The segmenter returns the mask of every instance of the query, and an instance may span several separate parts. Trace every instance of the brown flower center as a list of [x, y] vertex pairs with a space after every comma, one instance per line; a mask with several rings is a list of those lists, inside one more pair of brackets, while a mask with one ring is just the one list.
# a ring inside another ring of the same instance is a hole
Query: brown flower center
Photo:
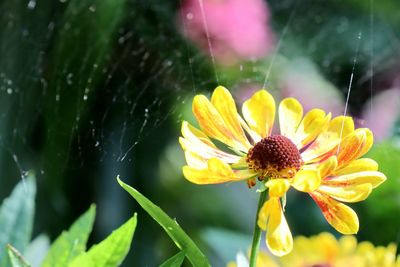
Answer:
[[260, 180], [264, 180], [264, 177], [281, 178], [292, 178], [301, 167], [303, 163], [300, 153], [295, 144], [291, 140], [284, 136], [280, 135], [271, 135], [271, 136], [264, 138], [256, 144], [248, 151], [247, 162], [250, 169], [260, 172]]

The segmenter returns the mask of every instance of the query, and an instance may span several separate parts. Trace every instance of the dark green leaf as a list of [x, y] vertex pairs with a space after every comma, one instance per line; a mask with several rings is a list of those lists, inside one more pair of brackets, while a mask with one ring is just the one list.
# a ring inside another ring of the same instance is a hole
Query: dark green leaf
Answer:
[[196, 245], [178, 224], [175, 220], [173, 220], [164, 212], [159, 207], [154, 204], [148, 199], [141, 194], [136, 190], [123, 182], [117, 177], [118, 182], [142, 207], [150, 216], [160, 224], [175, 243], [179, 249], [186, 251], [186, 256], [192, 264], [193, 266], [200, 267], [210, 266], [209, 262], [205, 256]]
[[181, 251], [170, 258], [159, 266], [160, 267], [177, 267], [181, 266], [183, 262], [185, 257], [186, 251], [183, 250]]

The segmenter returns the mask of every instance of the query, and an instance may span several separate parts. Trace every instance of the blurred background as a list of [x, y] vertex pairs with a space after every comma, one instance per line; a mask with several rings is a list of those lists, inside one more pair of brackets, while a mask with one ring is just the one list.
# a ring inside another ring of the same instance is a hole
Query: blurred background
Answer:
[[[351, 205], [359, 214], [361, 225], [358, 240], [371, 240], [376, 246], [400, 241], [400, 163], [400, 5], [399, 1], [349, 0], [316, 1], [306, 0], [191, 0], [169, 1], [141, 0], [23, 0], [2, 1], [0, 6], [0, 199], [6, 197], [30, 168], [36, 171], [38, 187], [34, 236], [44, 233], [52, 240], [93, 203], [97, 203], [97, 216], [91, 243], [100, 241], [135, 212], [140, 214], [131, 252], [123, 266], [156, 266], [177, 252], [177, 248], [164, 232], [115, 181], [117, 175], [157, 204], [179, 223], [200, 246], [215, 266], [224, 266], [239, 250], [246, 251], [250, 243], [257, 199], [257, 195], [243, 183], [203, 186], [194, 185], [184, 179], [181, 172], [184, 160], [178, 141], [182, 119], [195, 123], [191, 110], [191, 100], [196, 93], [209, 94], [219, 83], [229, 88], [239, 104], [256, 90], [265, 87], [279, 100], [290, 95], [298, 98], [307, 110], [318, 106], [337, 115], [345, 113], [354, 117], [358, 127], [370, 127], [375, 135], [375, 145], [368, 155], [378, 161], [388, 180], [373, 192], [367, 201]], [[310, 235], [333, 230], [325, 221], [315, 204], [306, 196], [291, 191], [287, 202], [286, 215], [294, 235]]]

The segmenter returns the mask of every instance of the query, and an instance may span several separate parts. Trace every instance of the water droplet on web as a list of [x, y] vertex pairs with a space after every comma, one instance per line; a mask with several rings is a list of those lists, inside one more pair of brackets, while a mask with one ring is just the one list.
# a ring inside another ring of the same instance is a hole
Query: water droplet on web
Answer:
[[68, 73], [66, 79], [66, 81], [68, 85], [72, 85], [73, 81], [72, 83], [73, 73]]
[[27, 8], [30, 9], [34, 9], [36, 6], [36, 1], [32, 0], [30, 0], [28, 3]]
[[193, 13], [190, 13], [190, 12], [186, 14], [186, 18], [189, 20], [192, 20], [194, 17]]
[[89, 96], [85, 94], [83, 97], [83, 100], [86, 101], [87, 101], [88, 97]]
[[7, 92], [8, 94], [12, 94], [13, 92], [12, 88], [7, 88]]
[[95, 5], [91, 5], [89, 8], [89, 9], [91, 12], [95, 12], [96, 10], [96, 6]]

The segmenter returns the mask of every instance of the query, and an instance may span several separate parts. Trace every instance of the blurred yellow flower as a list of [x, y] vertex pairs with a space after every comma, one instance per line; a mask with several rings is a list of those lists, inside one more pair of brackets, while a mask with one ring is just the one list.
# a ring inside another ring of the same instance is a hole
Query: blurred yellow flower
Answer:
[[[303, 107], [295, 98], [287, 98], [281, 101], [278, 108], [280, 134], [272, 134], [275, 117], [275, 100], [266, 90], [258, 91], [242, 105], [242, 116], [238, 114], [235, 102], [227, 89], [219, 85], [214, 91], [210, 102], [205, 95], [195, 95], [192, 105], [193, 112], [200, 126], [201, 131], [183, 120], [181, 132], [182, 136], [179, 140], [184, 151], [187, 165], [183, 167], [183, 173], [186, 179], [196, 184], [214, 184], [237, 181], [246, 181], [249, 187], [256, 186], [256, 178], [262, 183], [260, 188], [268, 189], [269, 198], [264, 204], [259, 212], [258, 223], [259, 227], [266, 232], [266, 244], [272, 253], [279, 256], [289, 253], [293, 246], [292, 235], [283, 213], [282, 199], [290, 187], [309, 194], [317, 203], [326, 219], [335, 229], [344, 234], [355, 234], [359, 226], [357, 215], [352, 209], [340, 202], [357, 202], [365, 199], [373, 189], [387, 179], [383, 174], [377, 171], [378, 165], [371, 159], [358, 159], [369, 150], [373, 142], [373, 136], [370, 130], [365, 128], [355, 129], [352, 117], [340, 116], [331, 119], [331, 114], [319, 109], [312, 109], [303, 116]], [[226, 145], [222, 150], [220, 144], [216, 145], [211, 139]]]
[[[287, 255], [279, 258], [274, 257], [262, 251], [258, 254], [257, 263], [257, 267], [400, 267], [400, 256], [396, 256], [396, 245], [392, 243], [386, 247], [380, 246], [376, 247], [371, 243], [366, 241], [358, 243], [354, 236], [344, 236], [337, 240], [331, 233], [322, 233], [318, 235], [308, 238], [300, 236], [295, 238], [294, 243], [293, 251]], [[243, 256], [239, 254], [236, 262], [229, 263], [227, 267], [237, 267], [248, 266], [247, 259]]]

